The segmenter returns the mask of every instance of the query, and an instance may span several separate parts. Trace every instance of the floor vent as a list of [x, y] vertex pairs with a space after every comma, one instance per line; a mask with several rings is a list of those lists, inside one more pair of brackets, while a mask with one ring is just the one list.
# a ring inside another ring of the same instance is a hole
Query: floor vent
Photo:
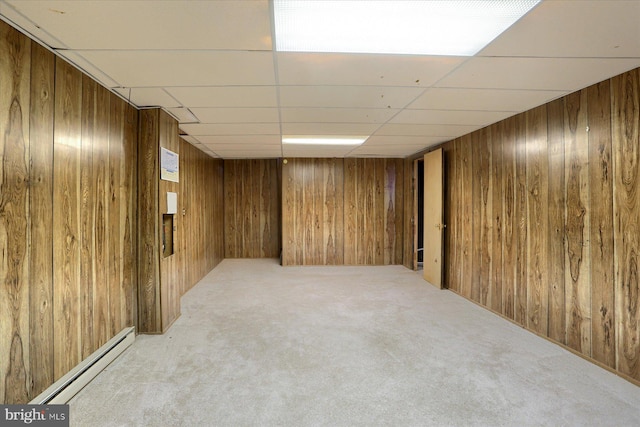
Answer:
[[135, 327], [130, 327], [123, 330], [118, 334], [61, 378], [30, 402], [30, 404], [65, 404], [114, 360], [127, 348], [132, 344], [135, 339]]

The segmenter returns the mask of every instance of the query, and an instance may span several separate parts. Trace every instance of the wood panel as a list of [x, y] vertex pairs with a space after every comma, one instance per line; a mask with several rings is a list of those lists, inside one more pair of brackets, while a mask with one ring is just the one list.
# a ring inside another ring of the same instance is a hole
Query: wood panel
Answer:
[[24, 400], [29, 393], [30, 369], [30, 356], [29, 269], [30, 263], [29, 250], [29, 147], [30, 141], [29, 126], [31, 42], [3, 23], [0, 27], [0, 55], [3, 59], [0, 63], [0, 139], [0, 266], [0, 310], [3, 319], [0, 323], [0, 346], [3, 356], [0, 360], [0, 402], [7, 403]]
[[472, 259], [473, 249], [473, 225], [472, 216], [473, 190], [473, 168], [471, 140], [470, 135], [465, 135], [460, 140], [460, 177], [461, 181], [460, 190], [460, 205], [467, 207], [462, 211], [461, 233], [460, 269], [462, 273], [460, 287], [460, 294], [468, 298], [472, 298], [473, 276], [474, 278]]
[[592, 357], [610, 367], [615, 367], [614, 288], [610, 285], [614, 282], [613, 210], [612, 142], [611, 137], [611, 103], [610, 82], [607, 81], [587, 88], [588, 121], [589, 125], [588, 139], [589, 149], [589, 186], [590, 208], [590, 227], [589, 238], [591, 254], [590, 266], [591, 294], [591, 345]]
[[614, 314], [616, 326], [616, 367], [619, 372], [640, 380], [640, 278], [638, 271], [640, 248], [640, 195], [638, 189], [640, 170], [640, 68], [611, 79], [612, 101], [613, 170], [614, 174], [613, 186], [614, 192], [613, 206], [614, 210], [614, 239], [615, 307]]
[[[455, 140], [450, 155], [455, 166], [447, 168], [456, 178], [449, 183], [449, 210], [459, 213], [447, 252], [455, 264], [449, 271], [458, 271], [459, 279], [456, 291], [467, 298], [475, 300], [532, 331], [567, 346], [631, 379], [640, 380], [640, 315], [638, 308], [640, 285], [637, 273], [637, 255], [640, 251], [640, 197], [638, 193], [640, 154], [640, 69], [636, 69], [564, 97]], [[488, 188], [492, 196], [492, 258], [488, 298], [484, 299], [483, 261], [485, 222], [483, 218], [483, 187], [487, 174], [489, 170]], [[502, 297], [500, 303], [493, 300], [499, 289]], [[490, 150], [480, 145], [490, 140]], [[482, 157], [491, 155], [489, 164]]]
[[586, 91], [580, 91], [565, 97], [565, 168], [567, 223], [566, 228], [567, 244], [566, 248], [565, 293], [567, 338], [566, 345], [586, 355], [591, 354], [591, 325], [590, 282], [589, 219], [590, 215], [589, 204], [589, 184], [587, 124]]
[[549, 223], [549, 245], [548, 268], [549, 293], [548, 300], [548, 336], [552, 339], [564, 344], [566, 340], [565, 289], [565, 235], [566, 213], [565, 183], [564, 118], [564, 99], [559, 99], [547, 104], [547, 117], [549, 177], [548, 211]]
[[[30, 189], [29, 193], [30, 233], [30, 267], [29, 274], [30, 352], [31, 390], [27, 390], [29, 399], [36, 396], [54, 382], [53, 363], [53, 257], [51, 239], [51, 233], [53, 221], [53, 152], [54, 130], [54, 85], [55, 59], [54, 55], [38, 44], [32, 44], [31, 68], [30, 123]], [[25, 399], [22, 395], [19, 400]]]
[[503, 154], [502, 158], [503, 166], [504, 214], [503, 224], [504, 228], [503, 235], [503, 260], [502, 308], [500, 312], [510, 319], [515, 319], [517, 259], [517, 249], [518, 223], [516, 219], [516, 146], [516, 121], [513, 117], [501, 122], [503, 142], [502, 146]]
[[185, 293], [218, 264], [223, 259], [224, 249], [223, 229], [224, 211], [218, 207], [224, 204], [222, 165], [222, 160], [212, 158], [187, 142], [180, 139], [180, 184], [181, 206], [178, 210], [179, 216], [183, 216], [182, 231], [179, 235], [180, 241], [180, 249], [183, 254], [183, 265], [181, 269], [183, 275], [181, 295]]
[[514, 232], [516, 236], [515, 283], [514, 296], [515, 294], [514, 313], [515, 321], [526, 326], [527, 318], [527, 263], [528, 249], [527, 204], [528, 200], [527, 181], [526, 122], [525, 114], [518, 114], [514, 119], [515, 169], [515, 227]]
[[224, 238], [225, 258], [274, 258], [280, 255], [280, 214], [278, 178], [278, 161], [273, 159], [234, 160], [229, 159], [224, 161], [224, 192], [225, 196], [224, 211]]
[[403, 242], [402, 246], [403, 250], [403, 264], [406, 268], [413, 269], [414, 265], [415, 250], [414, 245], [415, 226], [414, 209], [413, 210], [414, 202], [413, 197], [415, 189], [414, 188], [415, 185], [413, 175], [413, 160], [406, 158], [403, 162], [403, 209]]
[[479, 161], [478, 168], [478, 177], [480, 191], [478, 195], [479, 199], [479, 210], [478, 215], [474, 218], [480, 220], [479, 229], [479, 239], [474, 245], [478, 250], [479, 259], [477, 260], [479, 264], [479, 285], [478, 300], [481, 304], [485, 305], [489, 304], [489, 295], [492, 265], [492, 228], [493, 224], [492, 215], [492, 193], [491, 188], [493, 184], [492, 169], [492, 157], [491, 128], [485, 128], [477, 133], [478, 137], [477, 146], [479, 151], [478, 156], [473, 159]]
[[88, 76], [82, 75], [82, 103], [81, 118], [82, 122], [80, 180], [80, 284], [82, 301], [81, 320], [82, 348], [82, 360], [90, 355], [94, 347], [94, 333], [95, 329], [93, 312], [94, 290], [95, 252], [95, 212], [93, 208], [93, 199], [96, 193], [95, 184], [93, 177], [93, 166], [94, 148], [93, 144], [95, 120], [97, 105], [96, 101], [98, 84]]
[[492, 181], [490, 187], [492, 193], [491, 196], [492, 229], [491, 240], [491, 273], [488, 284], [489, 290], [487, 304], [491, 309], [497, 312], [501, 311], [503, 303], [503, 238], [504, 198], [503, 176], [502, 172], [503, 168], [503, 122], [491, 127], [491, 175]]
[[400, 159], [375, 159], [347, 158], [343, 159], [288, 159], [288, 163], [283, 166], [283, 178], [282, 189], [283, 265], [369, 265], [402, 264], [407, 250], [403, 245], [404, 213], [404, 161]]
[[[108, 162], [113, 153], [136, 150], [136, 135], [126, 137], [127, 129], [137, 129], [137, 110], [128, 106], [129, 119], [111, 117], [112, 102], [108, 91], [73, 67], [0, 21], [0, 55], [9, 60], [0, 62], [0, 131], [2, 135], [0, 175], [0, 253], [4, 254], [0, 276], [0, 353], [9, 356], [0, 358], [0, 401], [4, 403], [26, 403], [118, 332], [134, 321], [121, 308], [136, 306], [131, 291], [137, 287], [136, 279], [126, 282], [127, 274], [137, 271], [137, 265], [130, 255], [135, 250], [125, 236], [133, 236], [135, 224], [129, 229], [111, 226], [109, 204], [117, 201], [122, 218], [133, 218], [136, 180], [122, 169], [127, 160]], [[113, 282], [110, 294], [109, 274], [112, 258], [118, 261], [118, 274], [123, 280]], [[109, 139], [109, 128], [120, 129]], [[116, 305], [115, 300], [120, 316], [110, 316]], [[111, 166], [119, 170], [119, 175], [111, 174]]]
[[53, 245], [54, 285], [54, 379], [58, 379], [82, 360], [81, 335], [81, 308], [76, 302], [81, 300], [80, 273], [80, 210], [81, 196], [80, 189], [82, 82], [82, 73], [57, 57], [56, 62], [55, 101], [54, 174]]
[[532, 330], [543, 335], [548, 333], [548, 253], [549, 249], [548, 234], [548, 185], [547, 124], [547, 115], [546, 106], [542, 106], [531, 110], [526, 113], [527, 187], [528, 194], [527, 205], [527, 233], [528, 237], [527, 260], [527, 327]]
[[138, 229], [138, 323], [140, 332], [150, 332], [162, 330], [160, 298], [158, 291], [160, 280], [159, 248], [160, 236], [160, 225], [157, 213], [159, 206], [159, 113], [156, 109], [139, 111], [138, 174], [138, 214], [145, 220], [140, 222]]
[[[174, 254], [166, 257], [160, 254], [160, 289], [162, 332], [166, 331], [180, 315], [180, 299], [182, 286], [181, 282], [182, 276], [180, 269], [182, 262], [182, 253], [174, 245]], [[159, 113], [158, 136], [158, 150], [165, 148], [179, 155], [179, 142], [177, 121], [164, 111], [160, 109]], [[156, 213], [160, 223], [163, 215], [167, 213], [167, 192], [179, 193], [179, 183], [160, 179], [159, 185], [159, 202]], [[182, 234], [180, 216], [174, 215], [173, 243], [177, 246], [179, 241], [178, 235]], [[178, 193], [178, 205], [181, 205], [181, 195]]]
[[122, 150], [123, 156], [120, 186], [121, 210], [121, 230], [120, 237], [122, 244], [122, 264], [121, 321], [120, 329], [137, 324], [137, 234], [138, 224], [137, 199], [138, 195], [137, 188], [137, 152], [138, 130], [138, 109], [121, 101], [124, 106], [122, 141]]

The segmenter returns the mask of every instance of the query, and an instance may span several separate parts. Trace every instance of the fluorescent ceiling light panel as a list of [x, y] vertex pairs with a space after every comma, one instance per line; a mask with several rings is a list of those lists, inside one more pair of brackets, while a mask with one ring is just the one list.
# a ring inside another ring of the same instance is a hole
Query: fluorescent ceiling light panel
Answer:
[[371, 1], [343, 0], [308, 1], [302, 0], [274, 0], [276, 51], [401, 54], [438, 55], [449, 56], [473, 56], [535, 6], [540, 0], [452, 0], [448, 1], [384, 0]]
[[366, 136], [283, 136], [282, 141], [283, 144], [321, 145], [349, 145], [354, 146], [363, 144], [368, 137]]

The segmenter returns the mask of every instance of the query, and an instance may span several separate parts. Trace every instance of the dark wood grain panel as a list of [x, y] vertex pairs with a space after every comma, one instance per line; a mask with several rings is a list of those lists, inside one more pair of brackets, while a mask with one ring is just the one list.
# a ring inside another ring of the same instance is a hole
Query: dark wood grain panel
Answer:
[[[295, 209], [296, 204], [295, 195], [295, 186], [297, 181], [295, 177], [295, 164], [287, 160], [287, 163], [283, 165], [282, 170], [282, 240], [283, 244], [282, 253], [282, 266], [296, 265], [298, 261], [296, 255], [295, 244], [296, 246], [295, 235], [295, 218], [296, 220]], [[225, 208], [225, 222], [227, 222], [228, 211]], [[225, 165], [225, 180], [226, 182], [227, 171]]]
[[[180, 315], [181, 275], [179, 270], [182, 259], [182, 253], [174, 248], [174, 254], [169, 256], [160, 256], [160, 290], [162, 327], [161, 332], [165, 332]], [[159, 149], [165, 148], [179, 155], [178, 125], [176, 120], [162, 109], [159, 113]], [[159, 203], [156, 213], [159, 222], [163, 215], [167, 213], [167, 192], [179, 193], [179, 183], [160, 179], [159, 187]], [[174, 214], [173, 242], [179, 242], [178, 234], [182, 233], [178, 216]], [[178, 204], [182, 195], [178, 194]]]
[[93, 142], [94, 154], [92, 158], [92, 184], [94, 193], [92, 209], [94, 213], [93, 218], [94, 246], [92, 251], [93, 257], [93, 291], [94, 299], [93, 304], [94, 346], [97, 348], [106, 343], [111, 337], [109, 301], [109, 247], [108, 240], [112, 232], [108, 227], [110, 197], [109, 154], [110, 102], [110, 93], [103, 87], [98, 84], [95, 95], [95, 105], [93, 129]]
[[225, 204], [224, 210], [225, 232], [225, 256], [231, 258], [273, 258], [279, 256], [280, 248], [280, 227], [279, 223], [280, 207], [278, 200], [278, 165], [276, 159], [231, 160], [224, 160], [224, 182]]
[[[640, 159], [640, 70], [636, 69], [493, 125], [487, 130], [478, 131], [452, 141], [454, 164], [446, 166], [453, 179], [448, 185], [449, 212], [459, 212], [453, 222], [447, 254], [455, 266], [450, 269], [451, 277], [459, 276], [456, 291], [515, 321], [526, 328], [574, 349], [630, 378], [640, 378], [640, 315], [637, 305], [640, 285], [637, 273], [637, 255], [640, 251], [640, 199], [637, 188]], [[487, 224], [483, 220], [483, 177], [490, 168], [490, 190], [492, 194], [492, 263], [488, 299], [483, 300], [483, 233]], [[491, 166], [487, 166], [480, 144], [488, 139], [491, 144]], [[501, 286], [501, 307], [492, 299]], [[501, 247], [502, 261], [496, 261]]]
[[567, 340], [566, 345], [586, 355], [591, 353], [590, 279], [589, 222], [590, 215], [589, 206], [589, 186], [587, 120], [586, 91], [580, 91], [565, 97], [565, 152], [567, 228], [566, 233], [567, 238], [566, 255], [565, 291]]
[[491, 176], [492, 180], [491, 184], [491, 201], [492, 205], [491, 209], [492, 219], [491, 252], [491, 272], [489, 284], [488, 305], [491, 309], [497, 312], [501, 312], [503, 304], [502, 300], [503, 294], [502, 286], [504, 281], [503, 276], [503, 240], [504, 193], [502, 172], [503, 168], [503, 123], [499, 123], [491, 127]]
[[546, 105], [526, 111], [527, 186], [528, 192], [527, 209], [528, 241], [527, 256], [527, 327], [532, 330], [543, 335], [548, 334], [548, 255], [549, 251], [548, 208], [548, 178], [547, 116]]
[[345, 229], [344, 236], [344, 261], [346, 265], [353, 265], [358, 264], [357, 253], [357, 238], [358, 228], [357, 224], [358, 212], [358, 207], [356, 194], [357, 172], [357, 159], [353, 158], [344, 158], [344, 225]]
[[474, 273], [473, 256], [473, 213], [472, 209], [473, 197], [473, 154], [470, 135], [465, 135], [460, 140], [461, 144], [460, 157], [460, 174], [461, 182], [460, 193], [461, 205], [466, 207], [462, 212], [461, 230], [462, 228], [461, 239], [460, 263], [461, 275], [460, 294], [468, 298], [472, 298], [472, 289]]
[[124, 103], [114, 95], [110, 93], [109, 100], [110, 111], [109, 120], [109, 153], [108, 180], [107, 229], [111, 231], [108, 240], [108, 271], [109, 307], [109, 326], [110, 336], [117, 334], [122, 328], [123, 324], [122, 319], [122, 226], [121, 207], [122, 203], [120, 191], [122, 175], [122, 165], [124, 161], [124, 154], [122, 145], [123, 135]]
[[30, 283], [29, 270], [30, 265], [29, 252], [29, 150], [30, 76], [31, 42], [2, 22], [0, 28], [0, 124], [0, 241], [0, 295], [0, 311], [2, 318], [0, 325], [0, 345], [3, 355], [0, 359], [0, 403], [26, 402], [30, 389], [30, 348], [29, 333], [30, 329], [29, 302]]
[[95, 330], [93, 309], [94, 295], [95, 225], [94, 199], [96, 191], [94, 187], [93, 172], [93, 165], [94, 148], [93, 144], [94, 130], [97, 105], [96, 101], [97, 89], [97, 83], [88, 76], [82, 75], [82, 105], [81, 116], [82, 136], [80, 174], [80, 272], [81, 310], [82, 360], [94, 352], [95, 345], [94, 330]]
[[122, 141], [123, 149], [123, 158], [121, 176], [121, 187], [120, 191], [121, 205], [122, 270], [121, 299], [121, 328], [137, 325], [137, 199], [138, 195], [136, 174], [137, 168], [138, 115], [138, 110], [131, 106], [121, 101], [124, 106]]
[[588, 133], [589, 153], [589, 187], [590, 209], [590, 227], [589, 238], [591, 254], [590, 272], [591, 286], [591, 354], [594, 359], [610, 367], [615, 367], [614, 287], [610, 285], [614, 282], [613, 205], [612, 147], [611, 132], [611, 102], [610, 81], [591, 86], [587, 90], [588, 121], [590, 129]]
[[30, 217], [30, 265], [29, 274], [30, 352], [31, 390], [28, 390], [30, 399], [38, 395], [52, 383], [54, 375], [53, 368], [53, 259], [51, 237], [53, 218], [53, 166], [55, 58], [53, 54], [37, 44], [32, 44], [31, 53], [30, 114], [30, 188], [29, 195]]
[[638, 380], [640, 379], [640, 278], [638, 271], [640, 248], [640, 195], [638, 189], [640, 172], [640, 70], [636, 69], [611, 79], [612, 99], [612, 115], [613, 159], [614, 219], [615, 283], [614, 288], [615, 298], [616, 346], [616, 365], [618, 371]]
[[56, 63], [55, 100], [54, 167], [53, 249], [54, 279], [54, 379], [58, 379], [81, 361], [82, 352], [80, 307], [76, 302], [81, 300], [80, 276], [80, 190], [82, 73], [57, 57]]
[[462, 272], [460, 268], [461, 262], [460, 252], [461, 252], [461, 227], [462, 214], [460, 210], [461, 201], [460, 196], [461, 181], [460, 176], [460, 140], [459, 138], [449, 142], [450, 148], [445, 153], [445, 165], [447, 172], [445, 176], [445, 208], [448, 213], [445, 220], [447, 225], [447, 234], [449, 241], [448, 247], [445, 248], [445, 258], [444, 263], [448, 267], [447, 282], [447, 287], [455, 292], [460, 293], [461, 274]]
[[500, 312], [509, 319], [515, 319], [515, 313], [517, 250], [517, 236], [518, 224], [516, 218], [516, 161], [515, 118], [509, 118], [501, 123], [503, 140], [502, 151], [503, 173], [502, 177], [504, 194], [503, 239], [503, 263], [502, 308]]
[[[345, 227], [344, 208], [345, 210], [344, 185], [345, 180], [344, 175], [344, 166], [343, 159], [332, 159], [332, 167], [334, 176], [334, 180], [332, 186], [335, 193], [335, 248], [336, 252], [335, 257], [335, 265], [341, 265], [345, 264], [344, 237], [346, 232]], [[329, 184], [327, 181], [327, 188], [329, 188]]]
[[220, 207], [224, 204], [223, 184], [224, 180], [222, 160], [212, 158], [184, 140], [180, 139], [180, 180], [179, 184], [180, 204], [178, 208], [178, 217], [182, 218], [181, 229], [183, 233], [179, 233], [179, 247], [182, 252], [181, 265], [179, 269], [182, 275], [181, 286], [181, 296], [189, 290], [209, 272], [220, 263], [224, 256], [224, 237], [221, 232], [224, 227], [225, 211]]
[[526, 326], [527, 318], [527, 244], [528, 240], [527, 213], [528, 192], [527, 185], [527, 163], [526, 140], [526, 121], [525, 114], [515, 115], [513, 124], [514, 128], [515, 160], [515, 227], [514, 232], [516, 236], [516, 244], [515, 249], [516, 255], [515, 284], [514, 295], [515, 293], [514, 315], [515, 321]]
[[140, 110], [139, 117], [138, 168], [138, 211], [141, 218], [146, 218], [139, 223], [138, 242], [138, 317], [139, 331], [144, 332], [155, 332], [161, 330], [160, 305], [160, 296], [158, 292], [158, 286], [160, 282], [159, 248], [160, 234], [159, 236], [160, 226], [157, 212], [159, 204], [159, 150], [158, 146], [159, 134], [159, 113], [157, 109]]
[[414, 209], [414, 190], [413, 163], [413, 159], [405, 159], [403, 162], [404, 171], [403, 176], [403, 231], [403, 245], [402, 263], [406, 268], [413, 269], [414, 265], [415, 250], [414, 246], [415, 224], [415, 219], [413, 215]]
[[492, 189], [493, 182], [492, 171], [492, 157], [491, 128], [487, 127], [479, 131], [477, 145], [479, 149], [479, 156], [475, 159], [479, 160], [477, 175], [479, 179], [480, 192], [478, 196], [480, 200], [479, 211], [479, 242], [478, 240], [480, 260], [479, 261], [480, 268], [478, 297], [481, 304], [486, 305], [490, 305], [489, 296], [489, 291], [491, 287], [491, 283], [492, 259], [491, 255], [492, 249], [492, 229], [493, 225], [492, 210], [492, 198], [493, 194]]
[[549, 192], [548, 197], [549, 239], [548, 276], [549, 285], [548, 308], [548, 336], [555, 341], [562, 343], [566, 343], [565, 289], [565, 227], [566, 221], [565, 178], [564, 112], [564, 99], [559, 99], [547, 104], [547, 139], [549, 170]]

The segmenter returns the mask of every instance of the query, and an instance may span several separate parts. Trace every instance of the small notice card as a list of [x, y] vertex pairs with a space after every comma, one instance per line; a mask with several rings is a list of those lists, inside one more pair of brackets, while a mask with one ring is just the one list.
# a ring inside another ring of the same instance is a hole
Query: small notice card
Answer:
[[166, 181], [179, 182], [179, 158], [178, 154], [164, 148], [161, 148], [161, 179]]

